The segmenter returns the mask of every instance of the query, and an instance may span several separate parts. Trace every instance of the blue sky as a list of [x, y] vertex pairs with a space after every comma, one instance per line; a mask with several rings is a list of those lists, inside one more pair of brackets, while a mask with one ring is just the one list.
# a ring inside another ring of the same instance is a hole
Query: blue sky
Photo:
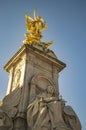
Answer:
[[78, 115], [82, 124], [82, 130], [86, 130], [86, 53], [86, 4], [86, 0], [6, 0], [0, 0], [0, 53], [0, 99], [2, 99], [5, 95], [8, 83], [8, 73], [3, 70], [3, 67], [7, 62], [18, 50], [23, 44], [22, 42], [24, 39], [24, 34], [26, 33], [26, 29], [24, 28], [25, 22], [25, 13], [29, 12], [28, 13], [33, 17], [33, 11], [35, 7], [37, 10], [37, 15], [38, 15], [42, 16], [45, 20], [48, 27], [49, 28], [42, 32], [44, 37], [43, 37], [42, 41], [49, 41], [53, 40], [54, 42], [50, 49], [52, 49], [60, 60], [67, 64], [67, 66], [59, 75], [59, 83], [60, 93], [67, 102], [67, 104], [71, 105], [74, 109]]

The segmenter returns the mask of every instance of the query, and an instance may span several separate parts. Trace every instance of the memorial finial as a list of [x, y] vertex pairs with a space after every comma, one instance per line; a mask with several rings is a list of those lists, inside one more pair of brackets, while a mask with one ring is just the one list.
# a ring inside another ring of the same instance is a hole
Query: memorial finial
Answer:
[[[42, 35], [42, 31], [47, 28], [48, 28], [48, 27], [45, 22], [45, 21], [41, 16], [37, 16], [36, 13], [36, 8], [34, 11], [34, 18], [30, 17], [27, 13], [25, 16], [26, 20], [25, 28], [27, 28], [28, 33], [25, 34], [25, 38], [26, 38], [23, 42], [24, 44], [28, 44], [31, 45], [35, 43], [40, 43], [41, 41]], [[45, 48], [49, 48], [49, 45], [53, 44], [51, 43], [53, 42], [48, 42], [48, 46], [46, 41]]]

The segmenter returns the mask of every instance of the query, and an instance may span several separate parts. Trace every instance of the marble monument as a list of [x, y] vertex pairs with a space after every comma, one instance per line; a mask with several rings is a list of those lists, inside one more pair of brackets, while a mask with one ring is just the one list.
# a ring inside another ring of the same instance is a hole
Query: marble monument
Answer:
[[42, 35], [42, 31], [48, 27], [45, 23], [44, 19], [41, 17], [36, 15], [36, 9], [34, 12], [34, 19], [32, 18], [27, 14], [26, 15], [26, 22], [25, 26], [27, 29], [28, 33], [25, 34], [25, 40], [23, 41], [24, 45], [21, 46], [21, 47], [7, 63], [4, 67], [4, 68], [9, 74], [9, 79], [7, 91], [6, 95], [0, 103], [0, 130], [81, 130], [81, 124], [77, 115], [71, 106], [66, 105], [66, 104], [65, 100], [60, 97], [59, 87], [58, 80], [59, 74], [66, 66], [66, 64], [59, 60], [52, 50], [48, 49], [53, 42], [52, 41], [48, 42], [43, 42], [41, 41]]

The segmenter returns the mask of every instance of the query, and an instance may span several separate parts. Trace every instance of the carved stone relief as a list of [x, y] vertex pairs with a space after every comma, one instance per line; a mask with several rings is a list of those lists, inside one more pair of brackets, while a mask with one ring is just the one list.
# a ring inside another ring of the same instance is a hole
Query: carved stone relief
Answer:
[[35, 95], [36, 95], [42, 92], [42, 93], [46, 94], [47, 90], [47, 86], [53, 86], [55, 96], [56, 95], [57, 95], [56, 87], [54, 82], [52, 81], [53, 80], [47, 77], [43, 74], [39, 73], [41, 74], [35, 74], [35, 76], [33, 76], [33, 77], [30, 84], [30, 100], [33, 100], [31, 98]]
[[62, 115], [61, 107], [61, 103], [58, 98], [57, 95], [56, 90], [55, 92], [55, 87], [56, 87], [52, 80], [41, 74], [39, 74], [32, 78], [30, 89], [30, 100], [29, 104], [27, 108], [27, 121], [29, 130], [58, 130], [58, 128], [62, 130], [68, 130], [63, 120]]
[[23, 59], [22, 61], [14, 66], [14, 70], [12, 84], [12, 91], [16, 88], [21, 86], [22, 82], [21, 79], [21, 75], [23, 71], [22, 72], [23, 68], [24, 64], [23, 66], [24, 62]]
[[[27, 108], [27, 110], [22, 113], [19, 110], [19, 106], [21, 98], [21, 94], [22, 88], [18, 87], [14, 90], [2, 100], [2, 102], [0, 106], [0, 130], [81, 130], [81, 125], [79, 120], [76, 114], [73, 109], [69, 106], [66, 106], [62, 99], [59, 99], [56, 88], [57, 87], [53, 80], [46, 76], [46, 75], [39, 73], [41, 74], [35, 74], [37, 75], [33, 76], [29, 84], [30, 89], [29, 96], [29, 100]], [[26, 105], [25, 103], [24, 105]]]
[[2, 101], [2, 104], [0, 106], [0, 130], [16, 130], [12, 128], [14, 128], [14, 121], [17, 117], [19, 115], [18, 106], [20, 102], [21, 94], [21, 88], [16, 88], [16, 89], [6, 96], [4, 98]]
[[65, 122], [67, 126], [73, 130], [81, 130], [81, 124], [78, 117], [77, 116], [75, 112], [72, 108], [71, 106], [64, 106], [63, 111], [63, 117]]
[[19, 86], [21, 85], [19, 84], [20, 82], [19, 83], [20, 79], [21, 73], [20, 69], [16, 69], [14, 74], [13, 83], [13, 89], [14, 89]]
[[0, 130], [12, 130], [13, 126], [13, 124], [12, 120], [4, 111], [0, 109]]
[[10, 70], [11, 79], [9, 85], [12, 87], [9, 87], [9, 93], [0, 103], [0, 130], [81, 130], [81, 125], [79, 120], [76, 114], [73, 109], [69, 106], [66, 106], [63, 102], [59, 97], [58, 78], [58, 73], [59, 73], [55, 64], [51, 63], [47, 63], [46, 61], [42, 60], [42, 57], [36, 57], [36, 55], [30, 54], [28, 53], [27, 59], [23, 59], [26, 57], [24, 57], [15, 63], [14, 64]]

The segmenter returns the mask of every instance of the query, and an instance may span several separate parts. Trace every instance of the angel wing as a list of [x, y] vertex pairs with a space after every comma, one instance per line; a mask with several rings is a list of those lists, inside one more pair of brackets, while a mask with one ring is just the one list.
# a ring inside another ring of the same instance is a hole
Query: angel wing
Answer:
[[37, 16], [36, 13], [36, 9], [34, 9], [34, 18], [35, 20]]
[[70, 106], [65, 106], [63, 111], [64, 111], [65, 114], [73, 116], [76, 116], [76, 114], [72, 107]]
[[16, 88], [15, 90], [6, 96], [4, 97], [3, 101], [3, 105], [7, 106], [5, 105], [9, 106], [13, 106], [11, 107], [17, 106], [20, 100], [21, 94], [21, 89], [20, 88]]
[[18, 88], [16, 89], [12, 92], [6, 96], [4, 97], [2, 106], [0, 106], [2, 109], [3, 110], [11, 117], [14, 117], [17, 112], [17, 107], [15, 107], [19, 104], [21, 96], [21, 90], [22, 89]]
[[26, 18], [26, 22], [29, 23], [33, 21], [33, 19], [27, 14], [29, 13], [26, 13], [25, 18]]
[[47, 50], [50, 46], [51, 45], [53, 44], [53, 41], [48, 42], [44, 43], [44, 46]]

